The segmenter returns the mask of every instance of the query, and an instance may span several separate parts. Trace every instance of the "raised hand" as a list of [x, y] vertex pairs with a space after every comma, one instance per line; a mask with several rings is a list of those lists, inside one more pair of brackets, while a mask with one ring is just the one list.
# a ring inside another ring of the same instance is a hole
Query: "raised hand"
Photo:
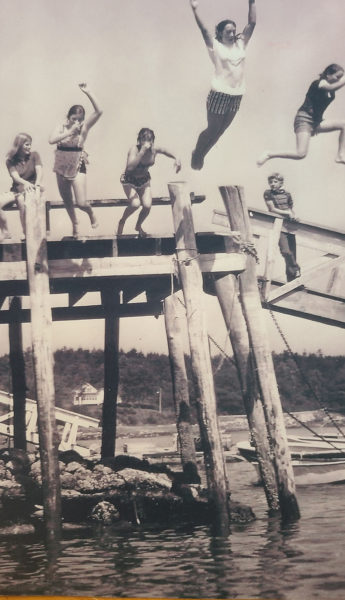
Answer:
[[79, 83], [78, 85], [82, 92], [83, 91], [85, 93], [89, 91], [88, 88], [88, 87], [87, 83]]
[[198, 8], [198, 4], [199, 4], [197, 0], [190, 0], [190, 4], [192, 8], [193, 10], [194, 8], [194, 10]]

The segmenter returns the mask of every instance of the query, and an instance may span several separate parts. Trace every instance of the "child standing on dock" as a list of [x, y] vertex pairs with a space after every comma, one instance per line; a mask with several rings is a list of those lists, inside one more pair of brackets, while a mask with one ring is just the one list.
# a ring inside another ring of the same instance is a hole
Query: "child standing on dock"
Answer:
[[73, 232], [73, 237], [78, 238], [78, 224], [73, 201], [73, 194], [77, 206], [89, 216], [92, 228], [96, 228], [98, 224], [92, 208], [86, 197], [86, 176], [87, 154], [83, 148], [89, 131], [102, 115], [98, 103], [86, 83], [80, 83], [79, 88], [89, 99], [94, 109], [93, 113], [85, 120], [85, 108], [80, 105], [74, 105], [69, 109], [66, 120], [63, 124], [56, 127], [49, 139], [49, 144], [57, 144], [54, 167], [56, 174], [59, 191], [68, 214], [72, 222]]
[[[290, 193], [283, 189], [284, 177], [278, 173], [274, 173], [268, 177], [268, 182], [271, 187], [264, 192], [264, 198], [269, 211], [279, 215], [286, 221], [297, 221], [293, 209], [293, 201]], [[281, 232], [279, 242], [280, 251], [285, 260], [287, 281], [290, 281], [300, 276], [300, 268], [296, 260], [296, 241], [294, 233]]]
[[136, 145], [132, 146], [128, 152], [126, 169], [121, 178], [122, 185], [129, 202], [129, 206], [125, 210], [118, 224], [117, 235], [121, 235], [126, 221], [141, 205], [141, 210], [139, 214], [135, 228], [141, 238], [147, 235], [142, 226], [143, 222], [148, 216], [150, 212], [152, 203], [152, 197], [149, 168], [154, 165], [157, 154], [162, 154], [170, 158], [174, 159], [174, 167], [177, 174], [181, 168], [181, 162], [173, 153], [163, 148], [154, 146], [155, 134], [150, 128], [142, 128], [139, 132]]

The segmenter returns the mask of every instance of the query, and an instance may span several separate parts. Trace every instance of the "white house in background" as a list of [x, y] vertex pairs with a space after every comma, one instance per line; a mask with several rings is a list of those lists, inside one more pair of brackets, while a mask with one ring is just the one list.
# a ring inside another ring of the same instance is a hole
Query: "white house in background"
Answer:
[[[73, 404], [78, 406], [85, 405], [99, 405], [103, 403], [104, 397], [104, 389], [102, 388], [98, 390], [89, 383], [83, 383], [79, 389], [74, 390], [73, 395]], [[117, 402], [120, 403], [122, 402], [120, 396], [117, 397]]]

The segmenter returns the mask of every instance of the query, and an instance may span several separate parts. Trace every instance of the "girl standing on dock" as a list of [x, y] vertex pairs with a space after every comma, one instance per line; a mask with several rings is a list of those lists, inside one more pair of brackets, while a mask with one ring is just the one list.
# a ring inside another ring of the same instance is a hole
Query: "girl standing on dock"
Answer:
[[249, 0], [249, 8], [248, 23], [241, 34], [236, 35], [236, 23], [231, 20], [222, 20], [216, 27], [215, 40], [202, 22], [197, 12], [198, 4], [197, 0], [189, 0], [197, 24], [200, 30], [215, 68], [215, 73], [211, 83], [211, 88], [207, 100], [207, 128], [200, 134], [195, 148], [192, 154], [191, 167], [198, 170], [202, 169], [205, 157], [218, 140], [230, 125], [239, 109], [242, 97], [245, 91], [244, 76], [244, 68], [246, 53], [246, 47], [253, 33], [256, 23], [256, 13], [255, 0]]
[[322, 121], [324, 112], [330, 103], [334, 100], [336, 91], [345, 85], [344, 68], [336, 64], [331, 64], [322, 72], [317, 80], [313, 81], [308, 90], [303, 104], [298, 110], [294, 123], [294, 129], [296, 137], [296, 152], [290, 152], [281, 151], [277, 152], [266, 151], [257, 162], [257, 166], [262, 166], [264, 163], [273, 158], [281, 158], [297, 160], [305, 158], [308, 152], [310, 138], [316, 134], [335, 131], [339, 131], [338, 152], [336, 162], [345, 164], [345, 121], [329, 120]]
[[16, 202], [18, 208], [24, 236], [25, 236], [25, 193], [37, 190], [41, 193], [43, 189], [41, 186], [42, 174], [42, 163], [39, 154], [35, 151], [31, 151], [32, 139], [30, 135], [26, 133], [18, 133], [15, 138], [12, 147], [7, 155], [6, 165], [13, 182], [10, 192], [3, 194], [0, 198], [0, 220], [4, 238], [10, 238], [11, 236], [8, 230], [7, 221], [5, 214], [2, 208], [10, 202]]
[[181, 162], [174, 154], [163, 148], [154, 146], [155, 134], [150, 128], [142, 128], [139, 132], [136, 145], [132, 146], [128, 153], [125, 173], [121, 177], [121, 182], [126, 195], [129, 201], [129, 205], [125, 210], [118, 224], [117, 235], [121, 235], [126, 221], [140, 206], [142, 207], [138, 217], [135, 229], [138, 233], [140, 237], [144, 237], [148, 234], [142, 229], [142, 224], [149, 214], [152, 203], [152, 197], [149, 168], [155, 164], [156, 154], [162, 154], [173, 159], [176, 172], [177, 174], [181, 168]]
[[61, 125], [57, 126], [49, 139], [49, 144], [57, 144], [54, 167], [56, 174], [59, 191], [73, 226], [73, 237], [78, 238], [78, 224], [73, 201], [73, 193], [77, 207], [87, 213], [90, 219], [92, 228], [96, 228], [98, 224], [92, 208], [86, 197], [86, 176], [87, 154], [84, 149], [84, 144], [90, 129], [99, 119], [102, 113], [93, 94], [85, 83], [80, 83], [79, 88], [88, 97], [94, 109], [93, 113], [85, 120], [85, 108], [80, 105], [74, 105], [69, 109], [66, 121]]

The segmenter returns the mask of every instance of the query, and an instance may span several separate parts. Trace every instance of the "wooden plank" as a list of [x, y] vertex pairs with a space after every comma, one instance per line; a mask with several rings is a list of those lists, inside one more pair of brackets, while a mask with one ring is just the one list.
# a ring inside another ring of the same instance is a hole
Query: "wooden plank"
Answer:
[[[94, 199], [89, 201], [93, 207], [119, 207], [128, 206], [128, 200], [124, 198], [115, 199], [113, 198], [103, 198], [99, 199]], [[171, 204], [170, 197], [164, 196], [159, 197], [154, 197], [152, 201], [152, 205], [157, 206], [168, 206]], [[193, 193], [190, 194], [191, 204], [199, 204], [205, 201], [206, 197], [203, 195], [196, 195]], [[60, 201], [53, 200], [49, 202], [49, 209], [57, 209], [64, 208], [64, 204]], [[5, 210], [15, 210], [17, 206], [13, 206], [6, 207]]]
[[165, 298], [164, 305], [164, 314], [169, 356], [169, 360], [172, 379], [173, 397], [176, 417], [176, 421], [182, 465], [186, 465], [190, 462], [194, 467], [194, 472], [197, 473], [197, 468], [195, 447], [191, 415], [189, 392], [189, 386], [185, 363], [184, 344], [182, 332], [186, 326], [186, 317], [181, 315], [181, 305], [175, 293]]
[[303, 286], [312, 278], [314, 279], [321, 274], [328, 273], [330, 268], [335, 268], [344, 264], [345, 260], [345, 255], [337, 258], [324, 257], [321, 263], [303, 271], [301, 276], [284, 285], [270, 294], [268, 300], [269, 303], [273, 303], [295, 292], [295, 290]]
[[[103, 305], [81, 305], [83, 306], [61, 307], [52, 307], [52, 317], [53, 321], [86, 320], [93, 319], [105, 319], [105, 313]], [[121, 318], [131, 317], [152, 316], [163, 314], [163, 310], [162, 303], [158, 301], [152, 301], [148, 302], [136, 302], [129, 304], [122, 304], [118, 306], [118, 312], [117, 316]], [[22, 309], [15, 319], [22, 323], [30, 323], [30, 309]], [[8, 310], [2, 310], [0, 313], [0, 324], [7, 324], [13, 322], [14, 318]]]
[[178, 260], [177, 265], [185, 302], [187, 316], [188, 332], [194, 377], [197, 384], [197, 411], [201, 437], [203, 446], [205, 467], [210, 499], [214, 507], [214, 519], [219, 531], [224, 533], [228, 530], [229, 522], [228, 497], [228, 484], [217, 417], [216, 399], [213, 378], [205, 311], [202, 288], [201, 258], [198, 254], [194, 230], [191, 206], [186, 184], [182, 182], [168, 184], [171, 199]]
[[[214, 285], [232, 347], [241, 389], [243, 401], [252, 438], [256, 449], [261, 476], [269, 509], [274, 512], [279, 510], [279, 498], [273, 461], [271, 459], [271, 447], [266, 424], [265, 416], [258, 387], [255, 371], [255, 364], [250, 346], [248, 332], [238, 294], [238, 282], [235, 275], [230, 274], [220, 278], [214, 277]], [[231, 413], [231, 406], [228, 407]]]
[[275, 258], [277, 254], [277, 250], [283, 223], [283, 219], [277, 216], [274, 221], [272, 229], [269, 236], [266, 257], [264, 275], [264, 282], [262, 290], [265, 299], [267, 299], [269, 295], [274, 267], [275, 262]]
[[[49, 275], [50, 279], [71, 278], [112, 277], [139, 277], [170, 274], [175, 274], [175, 257], [163, 255], [154, 256], [136, 256], [95, 258], [59, 259], [49, 261]], [[241, 272], [244, 267], [245, 259], [242, 253], [213, 253], [198, 255], [202, 272]], [[0, 281], [15, 281], [26, 280], [26, 270], [24, 261], [13, 263], [0, 263]]]
[[[249, 336], [250, 344], [254, 357], [259, 387], [264, 408], [267, 426], [272, 444], [272, 454], [279, 498], [279, 506], [283, 519], [297, 519], [300, 515], [296, 495], [294, 478], [283, 414], [271, 353], [268, 343], [266, 329], [257, 282], [255, 256], [249, 251], [246, 255], [246, 268], [239, 277], [241, 302]], [[231, 226], [234, 230], [240, 230], [242, 239], [250, 247], [252, 240], [248, 210], [245, 205], [243, 188], [229, 186], [220, 188], [225, 207]]]
[[118, 290], [114, 290], [108, 286], [101, 291], [102, 302], [105, 314], [104, 355], [104, 397], [102, 415], [102, 433], [101, 454], [102, 458], [114, 457], [115, 453], [116, 435], [117, 401], [119, 377], [119, 324], [118, 311], [120, 299]]
[[25, 366], [23, 345], [22, 326], [20, 320], [20, 315], [22, 304], [20, 297], [10, 298], [10, 306], [9, 313], [11, 316], [11, 320], [9, 324], [9, 355], [12, 384], [14, 417], [13, 421], [14, 441], [14, 447], [26, 451], [26, 423], [25, 419], [26, 387]]
[[41, 465], [42, 473], [42, 484], [46, 540], [48, 547], [54, 547], [58, 541], [61, 528], [61, 508], [58, 457], [58, 440], [55, 415], [55, 397], [52, 344], [52, 322], [49, 293], [49, 284], [44, 205], [42, 205], [39, 192], [26, 193], [25, 202], [25, 215], [27, 258], [27, 274], [30, 292], [31, 316], [31, 333], [34, 362], [34, 373], [37, 399]]

